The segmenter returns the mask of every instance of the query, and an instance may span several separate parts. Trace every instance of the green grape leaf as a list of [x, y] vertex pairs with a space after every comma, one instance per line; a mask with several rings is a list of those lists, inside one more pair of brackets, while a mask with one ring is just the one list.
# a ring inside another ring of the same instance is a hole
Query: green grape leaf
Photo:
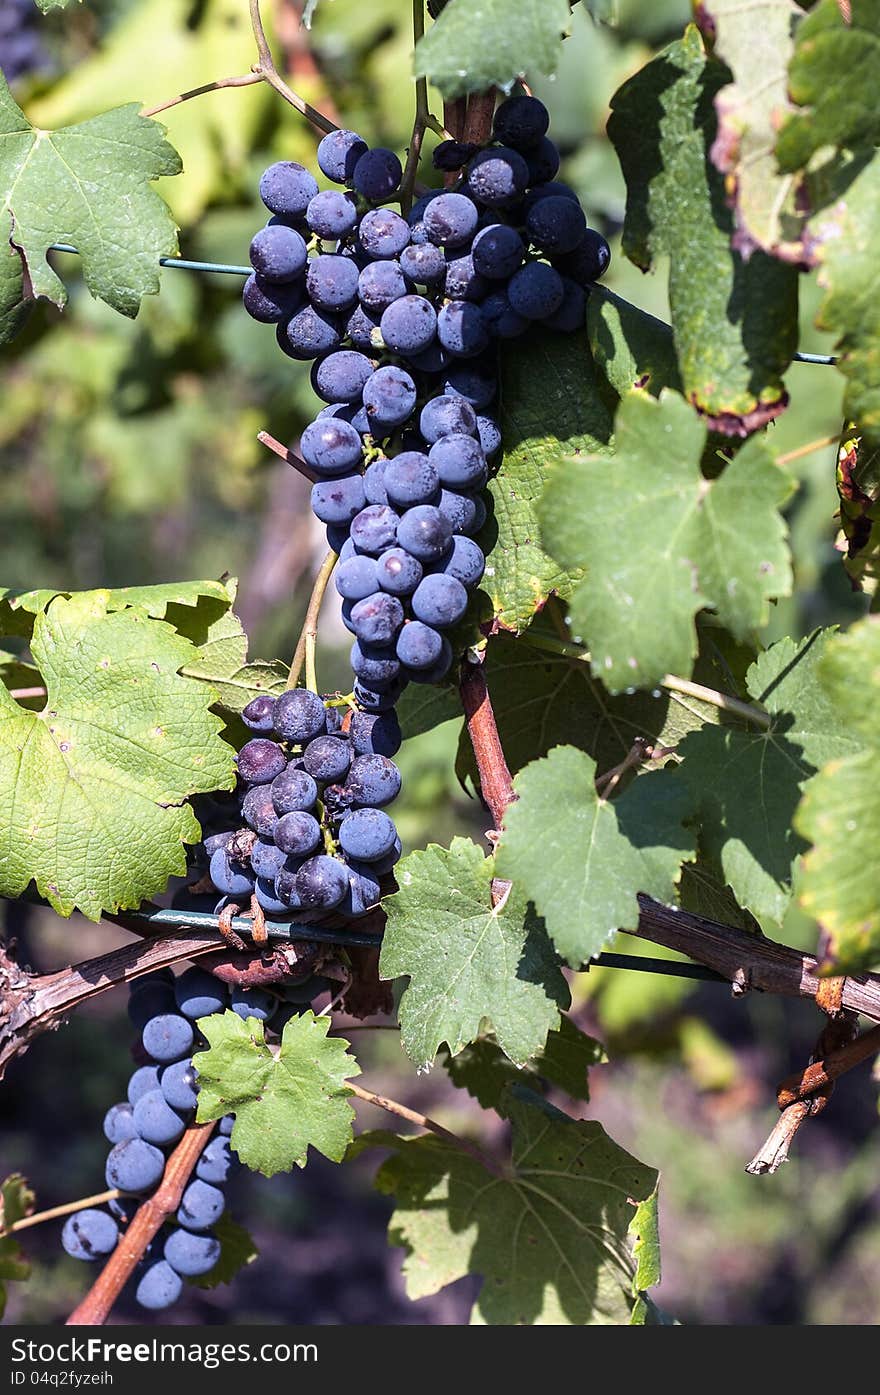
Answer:
[[682, 391], [682, 386], [671, 327], [602, 287], [597, 286], [590, 294], [587, 304], [587, 330], [593, 358], [619, 397], [624, 397], [632, 388], [642, 387], [657, 397], [664, 387]]
[[[0, 1185], [0, 1232], [33, 1213], [34, 1194], [21, 1174], [13, 1173], [6, 1177]], [[21, 1282], [30, 1278], [31, 1266], [18, 1244], [15, 1234], [5, 1235], [0, 1234], [0, 1320], [4, 1315], [7, 1297], [7, 1284], [11, 1281]]]
[[780, 170], [791, 171], [805, 167], [815, 153], [824, 147], [853, 147], [876, 144], [880, 137], [880, 115], [873, 95], [880, 80], [880, 10], [875, 0], [853, 0], [845, 17], [838, 0], [821, 0], [798, 26], [795, 51], [788, 70], [788, 91], [793, 104], [806, 109], [792, 114], [782, 126], [775, 148]]
[[782, 376], [797, 346], [797, 271], [758, 251], [745, 260], [733, 247], [734, 220], [725, 200], [724, 177], [706, 157], [717, 131], [713, 101], [728, 76], [724, 65], [707, 58], [699, 32], [691, 25], [682, 40], [671, 45], [624, 84], [613, 97], [608, 132], [620, 159], [627, 187], [627, 205], [623, 236], [624, 252], [641, 270], [648, 270], [660, 256], [669, 256], [669, 293], [673, 331], [685, 396], [705, 415], [711, 428], [737, 437], [755, 431], [779, 414], [787, 402]]
[[[485, 662], [485, 674], [507, 763], [512, 773], [561, 744], [576, 745], [593, 757], [601, 773], [624, 760], [638, 738], [662, 747], [674, 746], [687, 732], [719, 719], [719, 710], [688, 695], [659, 690], [611, 696], [590, 670], [590, 665], [531, 645], [528, 631], [519, 639], [501, 633], [489, 640]], [[467, 728], [463, 724], [456, 766], [462, 778], [469, 776], [476, 786], [478, 776]], [[699, 659], [697, 673], [701, 682], [724, 687], [708, 659]]]
[[[397, 1140], [396, 1151], [382, 1165], [375, 1180], [378, 1190], [395, 1198], [395, 1209], [389, 1224], [389, 1242], [406, 1248], [403, 1270], [408, 1297], [419, 1299], [470, 1273], [483, 1278], [471, 1321], [481, 1325], [557, 1325], [626, 1324], [632, 1319], [634, 1283], [652, 1281], [658, 1273], [654, 1228], [644, 1207], [655, 1192], [658, 1175], [615, 1144], [596, 1121], [575, 1121], [529, 1096], [512, 1098], [507, 1109], [512, 1125], [511, 1153], [497, 1176], [454, 1145], [434, 1136]], [[387, 1147], [387, 1134], [376, 1141]]]
[[756, 0], [744, 7], [741, 0], [704, 0], [696, 12], [698, 24], [711, 41], [713, 54], [729, 67], [734, 80], [718, 90], [715, 97], [718, 130], [710, 153], [713, 164], [725, 176], [728, 199], [733, 204], [738, 250], [761, 249], [790, 262], [804, 259], [803, 237], [806, 209], [798, 205], [798, 186], [791, 173], [780, 172], [774, 150], [782, 120], [795, 109], [788, 96], [788, 63], [794, 51], [794, 32], [803, 10], [792, 0]]
[[880, 688], [880, 617], [872, 616], [856, 624], [847, 634], [830, 640], [819, 665], [819, 677], [842, 722], [860, 739], [866, 748], [828, 761], [807, 787], [795, 817], [795, 827], [813, 845], [804, 857], [798, 897], [803, 908], [820, 923], [829, 938], [829, 951], [836, 970], [855, 974], [880, 963], [880, 893], [876, 871], [876, 851], [880, 837], [880, 738], [876, 718]]
[[498, 473], [490, 482], [491, 510], [479, 540], [488, 559], [482, 588], [491, 598], [497, 623], [508, 630], [521, 631], [553, 591], [567, 598], [580, 575], [561, 568], [541, 547], [535, 506], [544, 484], [548, 465], [563, 456], [583, 452], [600, 454], [611, 451], [612, 416], [600, 392], [600, 384], [584, 334], [570, 336], [535, 329], [527, 337], [527, 345], [508, 349], [503, 358], [501, 422], [505, 455]]
[[[76, 593], [81, 596], [101, 596], [109, 613], [134, 607], [154, 619], [166, 619], [177, 631], [198, 644], [199, 626], [204, 624], [203, 616], [207, 613], [214, 617], [228, 610], [235, 598], [235, 581], [202, 580]], [[75, 593], [49, 589], [22, 591], [0, 588], [0, 633], [20, 635], [29, 639], [33, 631], [35, 617], [46, 610], [51, 601], [57, 596], [69, 598]], [[198, 617], [191, 615], [190, 611], [198, 612]]]
[[197, 1288], [209, 1290], [230, 1282], [258, 1257], [258, 1250], [249, 1232], [224, 1213], [212, 1229], [221, 1246], [220, 1256], [214, 1266], [204, 1275], [188, 1279], [188, 1283]]
[[203, 611], [195, 615], [189, 626], [177, 622], [176, 627], [189, 637], [198, 649], [198, 659], [183, 670], [186, 676], [210, 684], [217, 696], [217, 705], [225, 711], [239, 713], [256, 696], [266, 693], [276, 696], [284, 691], [290, 670], [281, 660], [247, 662], [248, 640], [241, 622], [228, 605], [224, 608], [217, 607], [213, 613]]
[[441, 15], [415, 47], [415, 73], [417, 77], [427, 77], [448, 99], [497, 86], [508, 92], [517, 77], [527, 71], [549, 74], [555, 71], [563, 37], [569, 26], [569, 0], [518, 0], [514, 6], [507, 0], [449, 0]]
[[309, 1146], [333, 1161], [340, 1162], [352, 1138], [353, 1114], [345, 1081], [361, 1072], [344, 1039], [328, 1037], [330, 1018], [316, 1018], [310, 1009], [290, 1019], [284, 1027], [280, 1049], [275, 1053], [266, 1042], [262, 1023], [251, 1017], [244, 1020], [231, 1011], [200, 1019], [199, 1024], [210, 1048], [193, 1056], [199, 1075], [198, 1122], [206, 1122], [232, 1112], [236, 1117], [229, 1143], [245, 1165], [268, 1176], [306, 1165]]
[[506, 1106], [511, 1085], [519, 1084], [539, 1092], [544, 1082], [563, 1090], [573, 1099], [585, 1101], [589, 1099], [589, 1067], [601, 1064], [607, 1059], [601, 1044], [581, 1031], [569, 1016], [563, 1015], [559, 1027], [548, 1034], [544, 1047], [532, 1061], [522, 1068], [515, 1067], [492, 1037], [483, 1037], [467, 1045], [455, 1056], [444, 1054], [443, 1063], [453, 1084], [458, 1088], [463, 1088], [486, 1109], [503, 1110]]
[[505, 1054], [517, 1065], [523, 1065], [543, 1048], [548, 1032], [559, 1025], [559, 1007], [568, 1007], [569, 994], [542, 925], [516, 887], [492, 907], [493, 861], [468, 839], [454, 838], [448, 851], [436, 845], [410, 854], [396, 869], [399, 892], [382, 901], [388, 919], [379, 963], [382, 978], [409, 977], [399, 1005], [402, 1045], [419, 1068], [428, 1067], [444, 1042], [453, 1056], [486, 1031], [492, 1031]]
[[591, 651], [593, 669], [613, 693], [636, 686], [651, 687], [670, 673], [689, 674], [698, 648], [694, 618], [700, 607], [711, 606], [734, 637], [743, 641], [768, 620], [768, 599], [790, 594], [792, 573], [785, 526], [779, 510], [794, 488], [792, 478], [777, 466], [763, 439], [749, 440], [715, 480], [704, 479], [700, 467], [707, 427], [678, 394], [665, 390], [657, 401], [645, 392], [631, 392], [621, 401], [616, 421], [617, 451], [613, 460], [584, 455], [553, 467], [538, 507], [542, 541], [563, 566], [585, 566], [588, 574], [571, 599], [570, 616], [573, 634], [583, 636]]
[[461, 700], [456, 686], [411, 683], [405, 690], [398, 703], [396, 708], [404, 739], [421, 735], [448, 720], [461, 718]]
[[[66, 290], [47, 260], [47, 250], [54, 242], [72, 242], [80, 250], [84, 277], [90, 292], [121, 313], [134, 318], [144, 295], [158, 291], [160, 257], [177, 251], [176, 228], [167, 206], [149, 184], [160, 176], [179, 173], [180, 159], [156, 122], [140, 117], [136, 102], [55, 132], [33, 127], [12, 97], [5, 80], [0, 75], [0, 133], [4, 137], [0, 157], [0, 220], [5, 236], [21, 254], [27, 297], [43, 297], [60, 307], [66, 303]], [[6, 294], [0, 312], [8, 323], [15, 320], [15, 306], [22, 298], [22, 282], [6, 275], [1, 283]]]
[[873, 239], [880, 215], [880, 161], [875, 157], [866, 164], [832, 206], [816, 219], [816, 250], [821, 259], [820, 282], [827, 291], [816, 316], [819, 327], [834, 332], [840, 353], [838, 364], [847, 381], [843, 410], [846, 418], [856, 422], [867, 440], [876, 445], [880, 440], [880, 284]]
[[[147, 109], [175, 94], [188, 91], [228, 74], [247, 73], [256, 55], [247, 5], [238, 0], [201, 0], [195, 8], [189, 0], [140, 0], [115, 11], [116, 22], [101, 38], [101, 42], [31, 103], [32, 118], [42, 126], [65, 126], [87, 114], [104, 111], [135, 94]], [[207, 206], [238, 180], [247, 181], [247, 163], [265, 131], [277, 97], [265, 82], [232, 92], [221, 92], [178, 104], [159, 116], [186, 169], [186, 178], [166, 183], [161, 190], [179, 223], [186, 226], [194, 225]], [[289, 127], [286, 136], [286, 158], [306, 159], [307, 143], [291, 152], [290, 145], [298, 141], [298, 133]], [[264, 5], [264, 19], [271, 42], [270, 10]]]
[[0, 246], [0, 343], [8, 343], [15, 337], [26, 321], [33, 303], [25, 288], [22, 259], [20, 254], [6, 239]]
[[0, 842], [0, 889], [8, 896], [20, 896], [31, 880], [59, 914], [68, 916], [76, 909], [95, 921], [103, 911], [135, 907], [165, 886], [170, 876], [186, 874], [184, 843], [200, 841], [200, 828], [186, 800], [191, 794], [232, 787], [234, 751], [219, 738], [220, 720], [209, 712], [212, 690], [181, 677], [179, 671], [193, 656], [192, 646], [166, 623], [152, 620], [138, 609], [107, 612], [107, 593], [91, 592], [67, 599], [58, 596], [36, 620], [30, 648], [48, 693], [42, 712], [27, 711], [0, 688], [0, 788], [7, 813]]
[[[672, 770], [646, 772], [613, 801], [600, 797], [595, 786], [596, 766], [590, 757], [573, 747], [558, 747], [546, 757], [531, 763], [514, 778], [517, 800], [508, 807], [496, 860], [500, 875], [510, 879], [535, 904], [559, 953], [576, 969], [597, 954], [618, 929], [634, 929], [639, 922], [638, 892], [667, 903], [673, 903], [681, 864], [695, 853], [694, 835], [682, 826], [691, 811], [687, 790]], [[555, 850], [552, 859], [545, 855], [548, 845]]]
[[820, 682], [821, 663], [831, 637], [831, 631], [817, 632], [798, 644], [786, 638], [762, 654], [748, 672], [748, 692], [772, 716], [769, 729], [721, 726], [691, 733], [679, 745], [679, 773], [700, 809], [702, 849], [740, 904], [757, 917], [780, 923], [790, 899], [792, 862], [805, 846], [791, 825], [805, 783], [825, 761], [855, 752], [858, 744], [848, 730], [846, 711], [830, 698]]

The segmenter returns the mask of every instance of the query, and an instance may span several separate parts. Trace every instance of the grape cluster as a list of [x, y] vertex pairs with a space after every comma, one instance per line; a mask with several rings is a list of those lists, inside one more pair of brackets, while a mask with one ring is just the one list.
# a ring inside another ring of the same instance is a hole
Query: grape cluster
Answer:
[[359, 918], [379, 902], [379, 878], [391, 870], [400, 855], [401, 845], [393, 822], [384, 809], [400, 792], [400, 771], [390, 758], [399, 748], [401, 736], [395, 713], [352, 712], [344, 731], [340, 713], [308, 689], [290, 690], [276, 699], [263, 694], [244, 708], [243, 721], [259, 734], [243, 746], [238, 755], [238, 804], [245, 827], [210, 835], [205, 841], [211, 881], [220, 893], [233, 899], [255, 895], [262, 909], [272, 915], [304, 914], [313, 919], [334, 911], [348, 919]]
[[[112, 1146], [106, 1162], [106, 1184], [124, 1193], [103, 1208], [88, 1208], [70, 1215], [62, 1230], [62, 1246], [71, 1257], [87, 1261], [103, 1260], [113, 1251], [145, 1195], [153, 1192], [163, 1177], [167, 1151], [175, 1145], [195, 1115], [198, 1087], [192, 1052], [206, 1044], [197, 1027], [198, 1019], [230, 1008], [243, 1018], [254, 1017], [280, 1030], [286, 1020], [313, 999], [326, 983], [313, 976], [279, 989], [282, 998], [260, 989], [232, 989], [203, 969], [192, 967], [176, 978], [168, 969], [144, 975], [132, 984], [128, 1010], [131, 1022], [141, 1033], [141, 1064], [128, 1081], [127, 1100], [111, 1105], [104, 1118], [104, 1134]], [[224, 1185], [241, 1165], [228, 1144], [234, 1118], [226, 1116], [202, 1153], [173, 1221], [152, 1241], [135, 1274], [137, 1303], [148, 1310], [162, 1310], [176, 1302], [186, 1278], [202, 1276], [214, 1267], [220, 1255], [220, 1242], [212, 1230], [225, 1208]]]
[[47, 65], [47, 55], [42, 43], [39, 13], [33, 0], [3, 0], [0, 10], [0, 68], [9, 83], [21, 77], [44, 70]]
[[280, 349], [295, 360], [312, 361], [312, 386], [325, 405], [301, 434], [300, 453], [315, 478], [310, 502], [339, 558], [335, 580], [352, 645], [354, 715], [344, 731], [335, 711], [305, 689], [254, 701], [243, 716], [259, 734], [239, 754], [241, 812], [247, 827], [207, 839], [212, 884], [227, 897], [254, 895], [269, 914], [333, 911], [351, 919], [378, 899], [378, 877], [391, 868], [401, 846], [384, 807], [399, 790], [399, 773], [390, 760], [401, 740], [393, 708], [407, 684], [442, 682], [454, 660], [450, 633], [463, 617], [486, 562], [476, 538], [487, 516], [483, 493], [499, 447], [497, 345], [539, 324], [571, 333], [584, 323], [587, 288], [609, 263], [608, 243], [588, 226], [574, 191], [555, 179], [560, 163], [543, 103], [526, 95], [504, 100], [495, 113], [492, 141], [483, 147], [444, 141], [433, 154], [436, 167], [461, 172], [456, 187], [423, 195], [406, 218], [388, 206], [400, 189], [403, 168], [393, 151], [369, 147], [354, 131], [336, 130], [321, 140], [316, 157], [323, 176], [341, 188], [320, 190], [313, 173], [295, 162], [278, 162], [263, 172], [259, 193], [272, 216], [250, 243], [252, 271], [243, 291], [244, 308], [258, 321], [275, 324]]

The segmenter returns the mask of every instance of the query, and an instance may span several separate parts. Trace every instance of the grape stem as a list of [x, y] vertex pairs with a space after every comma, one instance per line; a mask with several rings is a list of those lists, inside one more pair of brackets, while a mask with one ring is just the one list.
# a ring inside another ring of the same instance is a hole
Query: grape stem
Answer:
[[203, 1124], [194, 1124], [189, 1127], [167, 1162], [162, 1180], [154, 1194], [142, 1203], [128, 1227], [121, 1235], [116, 1247], [99, 1276], [84, 1298], [67, 1319], [66, 1326], [97, 1325], [105, 1322], [119, 1294], [151, 1242], [169, 1216], [177, 1211], [183, 1191], [216, 1125], [216, 1121]]
[[815, 439], [797, 448], [779, 455], [775, 460], [778, 465], [783, 466], [814, 452], [837, 444], [840, 439], [838, 435], [834, 435]]
[[150, 108], [143, 109], [140, 114], [146, 118], [152, 118], [169, 109], [194, 98], [220, 89], [247, 86], [262, 82], [270, 86], [322, 133], [326, 134], [338, 129], [335, 123], [308, 102], [286, 83], [277, 70], [266, 36], [260, 12], [259, 0], [249, 0], [250, 15], [258, 57], [248, 73], [215, 80], [178, 94]]
[[507, 1176], [503, 1167], [476, 1145], [452, 1132], [431, 1118], [396, 1101], [363, 1089], [349, 1080], [345, 1086], [356, 1098], [406, 1120], [425, 1130], [434, 1134], [469, 1155], [482, 1167], [492, 1175], [500, 1179]]
[[325, 592], [339, 555], [331, 549], [327, 554], [315, 579], [302, 629], [292, 661], [286, 687], [287, 691], [296, 688], [304, 666], [306, 671], [306, 686], [313, 692], [318, 693], [315, 665], [315, 656], [319, 615]]
[[301, 474], [313, 484], [319, 478], [317, 473], [313, 470], [298, 456], [266, 431], [260, 431], [257, 436], [257, 440], [264, 445]]
[[113, 1188], [94, 1195], [63, 1204], [26, 1216], [5, 1228], [0, 1228], [0, 1239], [21, 1230], [80, 1211], [89, 1207], [100, 1205], [116, 1198], [121, 1195], [118, 1189]]
[[[415, 116], [403, 174], [400, 187], [400, 201], [401, 211], [404, 216], [408, 215], [412, 206], [414, 185], [416, 180], [425, 132], [431, 119], [428, 104], [427, 78], [419, 76], [415, 83]], [[412, 14], [413, 44], [415, 48], [424, 33], [424, 0], [412, 0]]]

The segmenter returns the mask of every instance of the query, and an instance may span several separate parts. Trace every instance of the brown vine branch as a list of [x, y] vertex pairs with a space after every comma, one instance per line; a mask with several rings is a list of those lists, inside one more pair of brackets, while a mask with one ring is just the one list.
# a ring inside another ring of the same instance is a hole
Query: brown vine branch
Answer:
[[141, 110], [140, 115], [145, 118], [152, 118], [164, 111], [198, 96], [223, 88], [248, 86], [264, 80], [263, 71], [253, 71], [242, 75], [218, 79], [181, 93], [151, 108]]
[[318, 474], [291, 450], [265, 431], [257, 433], [257, 440], [273, 452], [313, 484], [319, 479]]
[[501, 1166], [476, 1145], [452, 1132], [431, 1118], [398, 1102], [364, 1089], [349, 1081], [346, 1086], [357, 1098], [413, 1123], [418, 1127], [428, 1131], [443, 1139], [469, 1155], [491, 1174], [499, 1178], [505, 1175]]
[[168, 1160], [162, 1180], [155, 1193], [142, 1204], [128, 1227], [121, 1235], [116, 1248], [88, 1293], [67, 1319], [66, 1325], [97, 1325], [105, 1322], [116, 1299], [149, 1245], [167, 1218], [177, 1210], [185, 1186], [217, 1123], [190, 1125]]
[[266, 36], [261, 16], [259, 0], [249, 0], [250, 17], [258, 53], [258, 61], [253, 65], [252, 72], [266, 82], [313, 125], [326, 134], [338, 129], [337, 125], [304, 99], [288, 85], [277, 71]]
[[[413, 126], [400, 188], [401, 211], [405, 216], [410, 212], [424, 138], [430, 119], [427, 82], [426, 77], [418, 77], [415, 84], [416, 102]], [[424, 0], [412, 0], [412, 23], [414, 48], [424, 33]]]
[[880, 1026], [875, 1026], [836, 1049], [822, 1054], [801, 1072], [796, 1072], [787, 1077], [779, 1084], [777, 1097], [781, 1110], [796, 1102], [806, 1100], [825, 1089], [842, 1075], [880, 1052]]
[[315, 579], [298, 643], [292, 661], [286, 687], [289, 690], [296, 688], [304, 664], [306, 668], [306, 682], [311, 691], [317, 692], [317, 684], [315, 672], [315, 652], [319, 615], [325, 592], [334, 568], [339, 556], [331, 549], [327, 554]]
[[496, 830], [500, 829], [506, 808], [516, 797], [497, 727], [482, 664], [467, 662], [464, 666], [460, 682], [460, 692], [469, 735], [476, 759], [483, 797], [490, 811]]
[[[299, 974], [321, 954], [312, 942], [286, 941], [263, 960], [257, 952], [238, 956], [225, 952], [218, 931], [190, 928], [162, 937], [149, 936], [79, 964], [48, 975], [32, 975], [16, 963], [0, 943], [0, 1080], [10, 1062], [25, 1051], [33, 1040], [47, 1030], [55, 1030], [72, 1010], [91, 998], [153, 970], [198, 957], [204, 965], [225, 982], [244, 987], [265, 986]], [[122, 917], [107, 917], [143, 935], [143, 927]]]

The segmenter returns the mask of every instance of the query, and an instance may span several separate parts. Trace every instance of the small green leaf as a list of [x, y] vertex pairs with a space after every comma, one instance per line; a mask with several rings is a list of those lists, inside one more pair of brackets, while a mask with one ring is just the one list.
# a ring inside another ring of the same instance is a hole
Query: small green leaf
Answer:
[[[681, 863], [694, 853], [694, 837], [681, 826], [690, 811], [687, 792], [673, 772], [667, 770], [644, 773], [614, 802], [599, 797], [595, 785], [596, 765], [586, 754], [571, 747], [559, 747], [520, 772], [514, 783], [518, 798], [507, 810], [497, 861], [500, 876], [509, 878], [536, 906], [557, 949], [574, 968], [594, 957], [617, 929], [635, 929], [639, 915], [637, 896], [640, 892], [672, 904]], [[552, 859], [545, 855], [548, 845], [555, 849]]]
[[585, 1101], [589, 1099], [589, 1068], [602, 1063], [607, 1059], [600, 1043], [583, 1033], [568, 1016], [562, 1015], [559, 1027], [548, 1034], [543, 1050], [522, 1069], [515, 1067], [494, 1039], [483, 1037], [466, 1046], [456, 1056], [446, 1055], [442, 1062], [456, 1088], [463, 1088], [484, 1107], [501, 1111], [506, 1107], [509, 1088], [516, 1083], [537, 1091], [546, 1083], [563, 1090], [573, 1099]]
[[589, 455], [566, 461], [553, 469], [538, 507], [543, 543], [567, 568], [585, 567], [588, 573], [571, 600], [570, 615], [573, 634], [583, 636], [591, 652], [593, 670], [612, 692], [660, 683], [667, 673], [689, 674], [698, 645], [693, 618], [702, 606], [713, 606], [722, 624], [738, 639], [746, 639], [768, 619], [768, 599], [791, 592], [791, 565], [780, 508], [792, 492], [792, 478], [776, 465], [763, 439], [748, 441], [716, 480], [705, 480], [699, 467], [706, 439], [706, 427], [678, 394], [665, 390], [657, 401], [645, 392], [630, 392], [621, 402], [616, 422], [617, 453], [612, 461]]
[[800, 903], [828, 934], [835, 969], [854, 974], [880, 963], [880, 899], [875, 856], [880, 839], [880, 737], [876, 716], [880, 694], [880, 616], [861, 620], [845, 635], [832, 638], [818, 668], [821, 682], [840, 719], [860, 738], [866, 748], [844, 758], [830, 759], [807, 787], [795, 818], [796, 829], [814, 845], [805, 855], [800, 886]]
[[[0, 1185], [0, 1233], [33, 1212], [34, 1194], [21, 1174], [12, 1173]], [[7, 1283], [11, 1281], [25, 1281], [30, 1277], [31, 1266], [21, 1249], [14, 1234], [0, 1237], [0, 1319], [4, 1316], [7, 1294]]]
[[784, 639], [760, 656], [747, 676], [748, 691], [773, 717], [769, 730], [721, 726], [691, 733], [679, 744], [680, 776], [691, 790], [701, 818], [701, 846], [741, 904], [756, 916], [780, 923], [790, 898], [792, 862], [804, 846], [791, 824], [805, 783], [825, 761], [857, 750], [857, 743], [849, 732], [845, 710], [832, 700], [820, 682], [820, 666], [832, 632], [818, 632], [800, 643]]
[[880, 77], [880, 11], [875, 0], [855, 0], [846, 16], [838, 0], [822, 0], [801, 20], [796, 37], [796, 48], [788, 70], [788, 92], [793, 103], [807, 109], [790, 116], [781, 129], [776, 146], [777, 161], [784, 172], [806, 167], [812, 155], [825, 146], [854, 148], [863, 144], [875, 145], [880, 137], [880, 115], [874, 97]]
[[36, 619], [30, 648], [48, 693], [41, 712], [26, 711], [0, 688], [0, 796], [7, 811], [0, 840], [0, 887], [5, 895], [20, 896], [31, 880], [62, 916], [77, 910], [97, 921], [102, 911], [133, 907], [165, 887], [169, 876], [186, 874], [184, 843], [200, 841], [200, 828], [186, 800], [191, 794], [232, 787], [233, 750], [219, 738], [220, 720], [209, 712], [212, 690], [180, 676], [180, 669], [194, 656], [191, 644], [165, 623], [149, 619], [140, 609], [107, 612], [107, 593], [93, 592], [67, 599], [58, 596]]
[[535, 329], [527, 337], [527, 346], [506, 350], [503, 363], [502, 402], [503, 464], [489, 485], [492, 507], [479, 541], [488, 558], [482, 588], [491, 598], [497, 623], [508, 630], [521, 631], [553, 591], [564, 597], [570, 594], [580, 573], [567, 571], [551, 559], [541, 547], [535, 507], [546, 479], [547, 466], [565, 455], [582, 452], [611, 453], [612, 416], [602, 394], [585, 335], [568, 336]]
[[[658, 1271], [654, 1241], [643, 1206], [655, 1192], [657, 1175], [615, 1144], [596, 1121], [575, 1121], [548, 1107], [514, 1097], [507, 1108], [512, 1122], [512, 1153], [497, 1177], [466, 1153], [434, 1136], [397, 1140], [396, 1151], [378, 1170], [376, 1188], [395, 1197], [395, 1209], [389, 1224], [389, 1242], [407, 1249], [403, 1267], [407, 1295], [416, 1300], [470, 1273], [483, 1279], [471, 1322], [482, 1325], [578, 1325], [628, 1323], [632, 1315], [634, 1282], [649, 1283]], [[635, 1221], [640, 1252], [638, 1264], [632, 1254], [630, 1230]], [[385, 1134], [377, 1142], [389, 1146]]]
[[416, 77], [427, 77], [448, 99], [494, 87], [509, 90], [516, 78], [527, 71], [549, 74], [555, 71], [563, 36], [569, 25], [569, 0], [495, 0], [448, 0], [443, 12], [417, 45], [415, 57]]
[[568, 1006], [568, 990], [540, 921], [530, 911], [525, 896], [515, 888], [493, 908], [492, 899], [493, 861], [468, 839], [454, 838], [448, 851], [435, 845], [409, 855], [397, 867], [398, 892], [383, 901], [388, 919], [380, 960], [382, 978], [410, 977], [400, 1001], [399, 1014], [403, 1047], [419, 1068], [428, 1066], [444, 1041], [453, 1055], [486, 1031], [493, 1031], [500, 1046], [514, 1063], [521, 1066], [543, 1048], [548, 1032], [559, 1025], [559, 1006]]
[[231, 1282], [240, 1272], [257, 1258], [259, 1253], [249, 1232], [224, 1213], [213, 1228], [213, 1235], [221, 1242], [220, 1256], [213, 1268], [205, 1274], [187, 1281], [195, 1287], [208, 1290]]
[[305, 1164], [310, 1145], [332, 1161], [340, 1162], [352, 1138], [352, 1110], [344, 1082], [361, 1072], [344, 1039], [327, 1037], [332, 1021], [308, 1011], [287, 1021], [277, 1054], [266, 1043], [262, 1023], [252, 1017], [244, 1021], [234, 1011], [199, 1019], [199, 1027], [208, 1040], [209, 1050], [196, 1054], [193, 1061], [199, 1075], [198, 1121], [205, 1122], [233, 1112], [235, 1121], [229, 1143], [247, 1166], [268, 1176]]
[[802, 238], [807, 209], [797, 205], [798, 185], [790, 173], [780, 173], [774, 148], [783, 119], [794, 110], [788, 94], [788, 62], [794, 50], [794, 32], [803, 10], [792, 0], [753, 0], [745, 7], [740, 0], [703, 0], [696, 12], [698, 24], [711, 40], [712, 52], [730, 68], [734, 80], [719, 89], [714, 98], [719, 127], [710, 154], [714, 166], [725, 176], [729, 202], [733, 205], [739, 250], [758, 248], [789, 261], [805, 259]]
[[698, 31], [691, 25], [682, 40], [671, 45], [627, 81], [613, 97], [608, 132], [619, 156], [627, 186], [627, 205], [623, 236], [624, 252], [644, 271], [663, 256], [670, 257], [669, 294], [674, 337], [685, 395], [707, 417], [710, 427], [740, 437], [763, 426], [783, 409], [786, 400], [782, 376], [797, 346], [797, 271], [758, 251], [745, 260], [733, 247], [734, 221], [726, 202], [724, 178], [706, 156], [717, 134], [713, 101], [729, 75], [722, 64], [707, 57]]
[[[5, 80], [0, 74], [0, 135], [4, 136], [0, 161], [0, 222], [13, 246], [20, 251], [30, 283], [29, 295], [47, 298], [61, 308], [66, 302], [66, 290], [45, 256], [54, 242], [72, 242], [80, 250], [85, 281], [92, 294], [127, 316], [136, 316], [143, 295], [159, 290], [159, 257], [177, 251], [176, 230], [167, 206], [148, 185], [159, 176], [177, 174], [181, 167], [179, 157], [164, 138], [161, 125], [140, 116], [137, 103], [114, 109], [81, 124], [50, 132], [33, 127], [13, 99]], [[22, 299], [21, 280], [5, 278], [2, 311], [7, 320], [15, 319], [15, 304]]]

